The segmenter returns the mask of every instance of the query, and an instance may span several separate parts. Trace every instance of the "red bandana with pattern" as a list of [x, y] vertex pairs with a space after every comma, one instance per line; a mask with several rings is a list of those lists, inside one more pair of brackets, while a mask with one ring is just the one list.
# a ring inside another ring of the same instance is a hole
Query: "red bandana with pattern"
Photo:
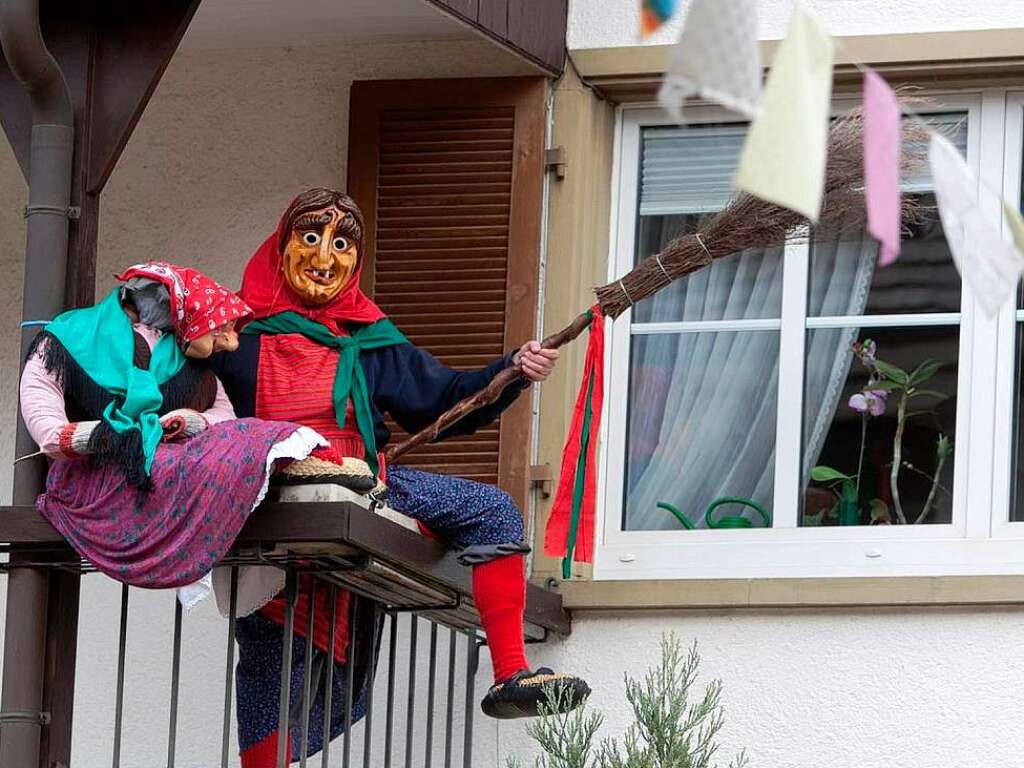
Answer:
[[171, 317], [176, 337], [184, 344], [195, 340], [232, 321], [239, 321], [253, 316], [253, 310], [234, 293], [224, 288], [212, 279], [195, 269], [155, 261], [131, 266], [115, 277], [122, 282], [134, 277], [147, 278], [164, 284], [168, 289], [170, 296]]

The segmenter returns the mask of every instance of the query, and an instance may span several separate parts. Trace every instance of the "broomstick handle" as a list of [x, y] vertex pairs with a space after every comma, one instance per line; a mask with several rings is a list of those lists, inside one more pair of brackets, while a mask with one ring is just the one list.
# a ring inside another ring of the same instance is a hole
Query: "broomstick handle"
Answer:
[[[436, 441], [440, 434], [471, 412], [496, 402], [507, 387], [524, 379], [519, 367], [511, 367], [503, 370], [496, 375], [485, 388], [461, 401], [440, 416], [434, 423], [385, 451], [386, 462], [391, 463], [404, 454], [423, 444]], [[543, 349], [557, 349], [578, 337], [591, 324], [592, 316], [590, 312], [586, 311], [575, 318], [571, 324], [544, 339], [541, 343]]]

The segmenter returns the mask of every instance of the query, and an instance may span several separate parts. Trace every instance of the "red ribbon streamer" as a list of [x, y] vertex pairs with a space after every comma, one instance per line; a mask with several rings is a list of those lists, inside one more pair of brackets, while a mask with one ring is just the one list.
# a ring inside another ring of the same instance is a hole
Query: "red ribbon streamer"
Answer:
[[[603, 405], [604, 335], [604, 318], [599, 305], [592, 307], [592, 320], [583, 376], [563, 454], [559, 482], [545, 534], [544, 550], [546, 555], [570, 558], [576, 561], [589, 563], [593, 561], [595, 509], [596, 503], [596, 450]], [[584, 434], [584, 425], [588, 420], [590, 425], [587, 433], [585, 460], [583, 464], [583, 491], [576, 528], [576, 539], [573, 553], [568, 551], [573, 514], [573, 504]], [[588, 389], [592, 392], [588, 402]]]

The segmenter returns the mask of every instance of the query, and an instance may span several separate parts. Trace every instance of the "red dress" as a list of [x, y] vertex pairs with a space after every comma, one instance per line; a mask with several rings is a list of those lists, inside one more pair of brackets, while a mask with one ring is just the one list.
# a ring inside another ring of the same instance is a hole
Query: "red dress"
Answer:
[[[278, 421], [294, 421], [315, 430], [329, 440], [333, 449], [342, 457], [362, 457], [365, 445], [355, 425], [353, 405], [349, 400], [343, 429], [338, 427], [335, 417], [333, 399], [333, 386], [339, 352], [296, 334], [264, 335], [261, 340], [256, 397], [256, 416], [262, 419]], [[329, 588], [321, 583], [316, 587], [313, 638], [314, 645], [325, 652], [328, 647], [330, 625]], [[337, 627], [333, 655], [340, 664], [345, 662], [348, 640], [350, 593], [340, 590], [337, 596]], [[295, 612], [295, 632], [304, 637], [307, 623], [309, 577], [303, 574]], [[278, 597], [262, 608], [259, 613], [284, 626], [286, 601]]]

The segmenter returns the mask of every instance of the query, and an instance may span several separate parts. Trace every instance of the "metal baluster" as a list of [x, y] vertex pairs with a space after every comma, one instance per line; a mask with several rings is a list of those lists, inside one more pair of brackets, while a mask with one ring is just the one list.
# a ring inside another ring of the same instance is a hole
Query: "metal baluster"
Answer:
[[377, 646], [379, 638], [380, 608], [378, 603], [373, 603], [370, 654], [370, 672], [368, 680], [366, 699], [366, 712], [364, 721], [363, 768], [371, 768], [370, 760], [372, 745], [374, 687], [374, 674], [377, 657]]
[[352, 715], [354, 695], [354, 676], [355, 660], [361, 649], [356, 648], [357, 638], [357, 622], [358, 612], [355, 601], [350, 601], [350, 610], [349, 635], [346, 668], [346, 687], [344, 709], [344, 716], [345, 728], [343, 740], [343, 768], [350, 768], [351, 760], [351, 741]]
[[120, 762], [123, 718], [124, 690], [128, 609], [129, 589], [128, 584], [123, 584], [121, 592], [121, 605], [119, 639], [118, 664], [117, 670], [113, 753], [112, 760], [112, 768], [119, 768]]
[[479, 664], [479, 644], [475, 633], [467, 634], [467, 659], [465, 693], [464, 733], [463, 756], [463, 768], [472, 768], [473, 722], [475, 711], [475, 680]]
[[168, 739], [167, 768], [175, 768], [176, 733], [180, 670], [181, 641], [182, 625], [182, 604], [175, 596], [175, 611], [172, 668], [171, 695]]
[[428, 671], [428, 689], [425, 754], [424, 768], [430, 768], [432, 760], [435, 688], [436, 676], [437, 624], [431, 621], [429, 662]]
[[328, 654], [325, 684], [325, 700], [322, 729], [322, 768], [329, 768], [329, 754], [332, 726], [333, 682], [335, 662], [334, 648], [336, 641], [337, 606], [338, 588], [332, 584], [329, 597], [330, 601], [330, 622], [328, 644]]
[[289, 722], [291, 675], [294, 625], [295, 621], [295, 607], [297, 596], [297, 576], [294, 569], [287, 569], [285, 593], [286, 597], [285, 623], [283, 639], [278, 728], [278, 743], [277, 764], [278, 768], [287, 768], [290, 762], [289, 745]]
[[447, 694], [444, 764], [445, 768], [451, 768], [454, 707], [455, 673], [456, 651], [456, 630], [449, 628], [450, 639], [449, 644]]
[[300, 745], [300, 768], [306, 768], [307, 762], [309, 721], [311, 705], [311, 692], [315, 598], [315, 591], [316, 583], [314, 578], [310, 576], [307, 604], [306, 639], [304, 666], [301, 734]]
[[226, 662], [224, 707], [222, 735], [221, 768], [228, 768], [230, 749], [231, 720], [234, 673], [235, 633], [237, 615], [237, 596], [239, 571], [237, 566], [233, 566], [231, 570], [230, 583], [229, 614]]
[[393, 612], [390, 617], [388, 676], [386, 715], [385, 752], [384, 768], [391, 768], [392, 758], [392, 744], [394, 720], [394, 711], [397, 631], [398, 615]]
[[412, 758], [414, 727], [415, 691], [417, 648], [418, 619], [417, 615], [410, 615], [410, 640], [408, 684], [407, 720], [406, 729], [405, 762], [405, 768], [412, 768]]

